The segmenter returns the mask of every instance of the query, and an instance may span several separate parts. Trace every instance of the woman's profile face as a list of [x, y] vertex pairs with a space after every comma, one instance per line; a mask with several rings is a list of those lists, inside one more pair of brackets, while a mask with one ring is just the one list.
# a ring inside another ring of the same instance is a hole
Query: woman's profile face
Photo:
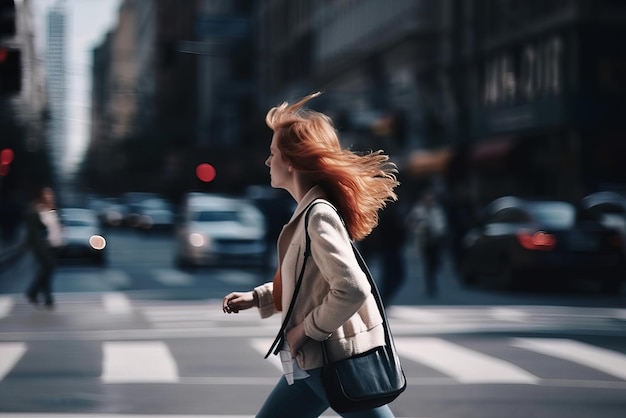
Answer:
[[277, 145], [278, 135], [275, 131], [270, 146], [270, 154], [264, 164], [270, 168], [271, 186], [274, 188], [281, 188], [286, 189], [292, 177], [292, 173], [290, 170], [290, 166], [282, 157], [282, 155]]

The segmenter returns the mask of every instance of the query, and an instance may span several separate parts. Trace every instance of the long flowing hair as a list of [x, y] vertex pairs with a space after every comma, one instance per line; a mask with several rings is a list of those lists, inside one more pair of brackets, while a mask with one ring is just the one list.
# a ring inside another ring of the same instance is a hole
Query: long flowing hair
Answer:
[[322, 188], [327, 194], [329, 199], [337, 208], [346, 225], [350, 237], [356, 241], [362, 240], [378, 225], [378, 212], [386, 206], [387, 202], [397, 200], [397, 196], [393, 189], [399, 185], [396, 177], [397, 167], [382, 150], [359, 153], [341, 147], [337, 132], [330, 117], [322, 113], [305, 108], [303, 104], [322, 93], [318, 92], [309, 95], [292, 104], [285, 102], [269, 110], [266, 116], [266, 124], [277, 134], [277, 145], [284, 159]]

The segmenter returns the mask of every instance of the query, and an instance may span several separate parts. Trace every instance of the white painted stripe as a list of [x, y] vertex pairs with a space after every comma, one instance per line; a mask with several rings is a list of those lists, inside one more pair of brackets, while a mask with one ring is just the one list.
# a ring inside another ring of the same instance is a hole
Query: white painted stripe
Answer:
[[9, 372], [20, 359], [26, 351], [26, 345], [23, 343], [0, 343], [0, 380], [1, 382]]
[[603, 372], [616, 377], [626, 380], [626, 355], [610, 350], [573, 340], [565, 339], [517, 338], [512, 345], [517, 347], [574, 362]]
[[[272, 338], [263, 339], [259, 338], [260, 339], [251, 339], [251, 346], [260, 353], [264, 356], [267, 352], [272, 344], [274, 339]], [[283, 371], [282, 364], [279, 356], [271, 354], [268, 358], [263, 360], [267, 361], [275, 367], [282, 373]]]
[[221, 302], [218, 306], [215, 303], [192, 306], [187, 305], [175, 306], [144, 307], [141, 310], [148, 320], [152, 322], [201, 321], [252, 322], [258, 322], [263, 325], [275, 322], [278, 317], [277, 323], [281, 324], [277, 314], [276, 318], [261, 319], [257, 310], [253, 309], [242, 311], [236, 314], [226, 314], [222, 311]]
[[494, 307], [488, 311], [490, 316], [494, 319], [504, 321], [519, 322], [523, 322], [527, 321], [529, 317], [528, 313], [518, 309], [514, 309], [506, 307]]
[[81, 413], [77, 414], [71, 413], [6, 413], [4, 414], [0, 413], [0, 418], [187, 418], [253, 418], [253, 415], [185, 415], [181, 414], [171, 415], [159, 414], [155, 415], [151, 414], [87, 414]]
[[535, 384], [539, 381], [538, 377], [510, 363], [449, 342], [438, 338], [423, 337], [425, 338], [399, 338], [395, 340], [397, 349], [402, 357], [421, 363], [452, 377], [462, 383], [506, 383]]
[[118, 292], [108, 292], [110, 293], [105, 293], [102, 297], [105, 310], [109, 313], [117, 314], [124, 313], [128, 313], [132, 311], [132, 307], [126, 295], [122, 293]]
[[103, 373], [100, 379], [106, 383], [165, 382], [177, 382], [179, 378], [176, 363], [165, 343], [157, 341], [155, 342], [105, 342], [103, 348], [104, 353], [103, 362]]
[[11, 297], [7, 296], [0, 296], [0, 319], [5, 317], [8, 316], [8, 315], [11, 310], [13, 306], [13, 301]]
[[194, 278], [190, 275], [180, 271], [171, 269], [160, 269], [153, 272], [155, 279], [160, 282], [169, 286], [185, 286], [193, 284]]
[[[194, 319], [192, 320], [210, 320], [215, 318], [216, 314], [217, 313], [209, 312], [207, 308], [199, 309], [191, 309], [183, 307], [176, 309], [148, 308], [143, 308], [143, 314], [152, 321], [177, 321]], [[220, 310], [219, 314], [224, 315]]]
[[446, 314], [435, 310], [401, 306], [390, 306], [387, 310], [389, 317], [406, 320], [416, 323], [440, 323], [445, 322], [450, 319]]
[[[159, 414], [155, 415], [149, 414], [89, 414], [79, 413], [80, 414], [67, 413], [0, 413], [0, 418], [253, 418], [254, 415], [190, 415], [179, 414], [173, 415]], [[322, 415], [322, 417], [329, 418], [340, 418], [336, 415]], [[399, 416], [396, 418], [421, 418], [419, 417], [411, 417]], [[424, 418], [428, 417], [420, 417]]]

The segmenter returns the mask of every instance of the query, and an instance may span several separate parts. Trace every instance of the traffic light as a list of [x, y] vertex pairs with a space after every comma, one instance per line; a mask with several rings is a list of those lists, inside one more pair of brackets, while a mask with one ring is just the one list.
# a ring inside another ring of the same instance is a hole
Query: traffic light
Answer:
[[21, 51], [18, 49], [0, 46], [0, 95], [19, 93], [21, 90], [22, 79], [21, 68]]
[[16, 9], [14, 0], [0, 0], [0, 37], [10, 37], [15, 36], [16, 32]]
[[12, 163], [14, 156], [14, 151], [10, 148], [5, 148], [0, 151], [0, 177], [6, 176], [9, 172], [11, 161]]

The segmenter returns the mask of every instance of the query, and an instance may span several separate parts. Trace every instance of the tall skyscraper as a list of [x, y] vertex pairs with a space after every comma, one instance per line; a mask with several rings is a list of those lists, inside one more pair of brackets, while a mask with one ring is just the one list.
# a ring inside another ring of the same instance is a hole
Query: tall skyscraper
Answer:
[[64, 2], [60, 0], [49, 11], [47, 19], [46, 79], [48, 95], [49, 118], [48, 133], [48, 144], [56, 176], [61, 178], [64, 176], [63, 167], [64, 160], [67, 153], [67, 99], [66, 76], [66, 14]]

